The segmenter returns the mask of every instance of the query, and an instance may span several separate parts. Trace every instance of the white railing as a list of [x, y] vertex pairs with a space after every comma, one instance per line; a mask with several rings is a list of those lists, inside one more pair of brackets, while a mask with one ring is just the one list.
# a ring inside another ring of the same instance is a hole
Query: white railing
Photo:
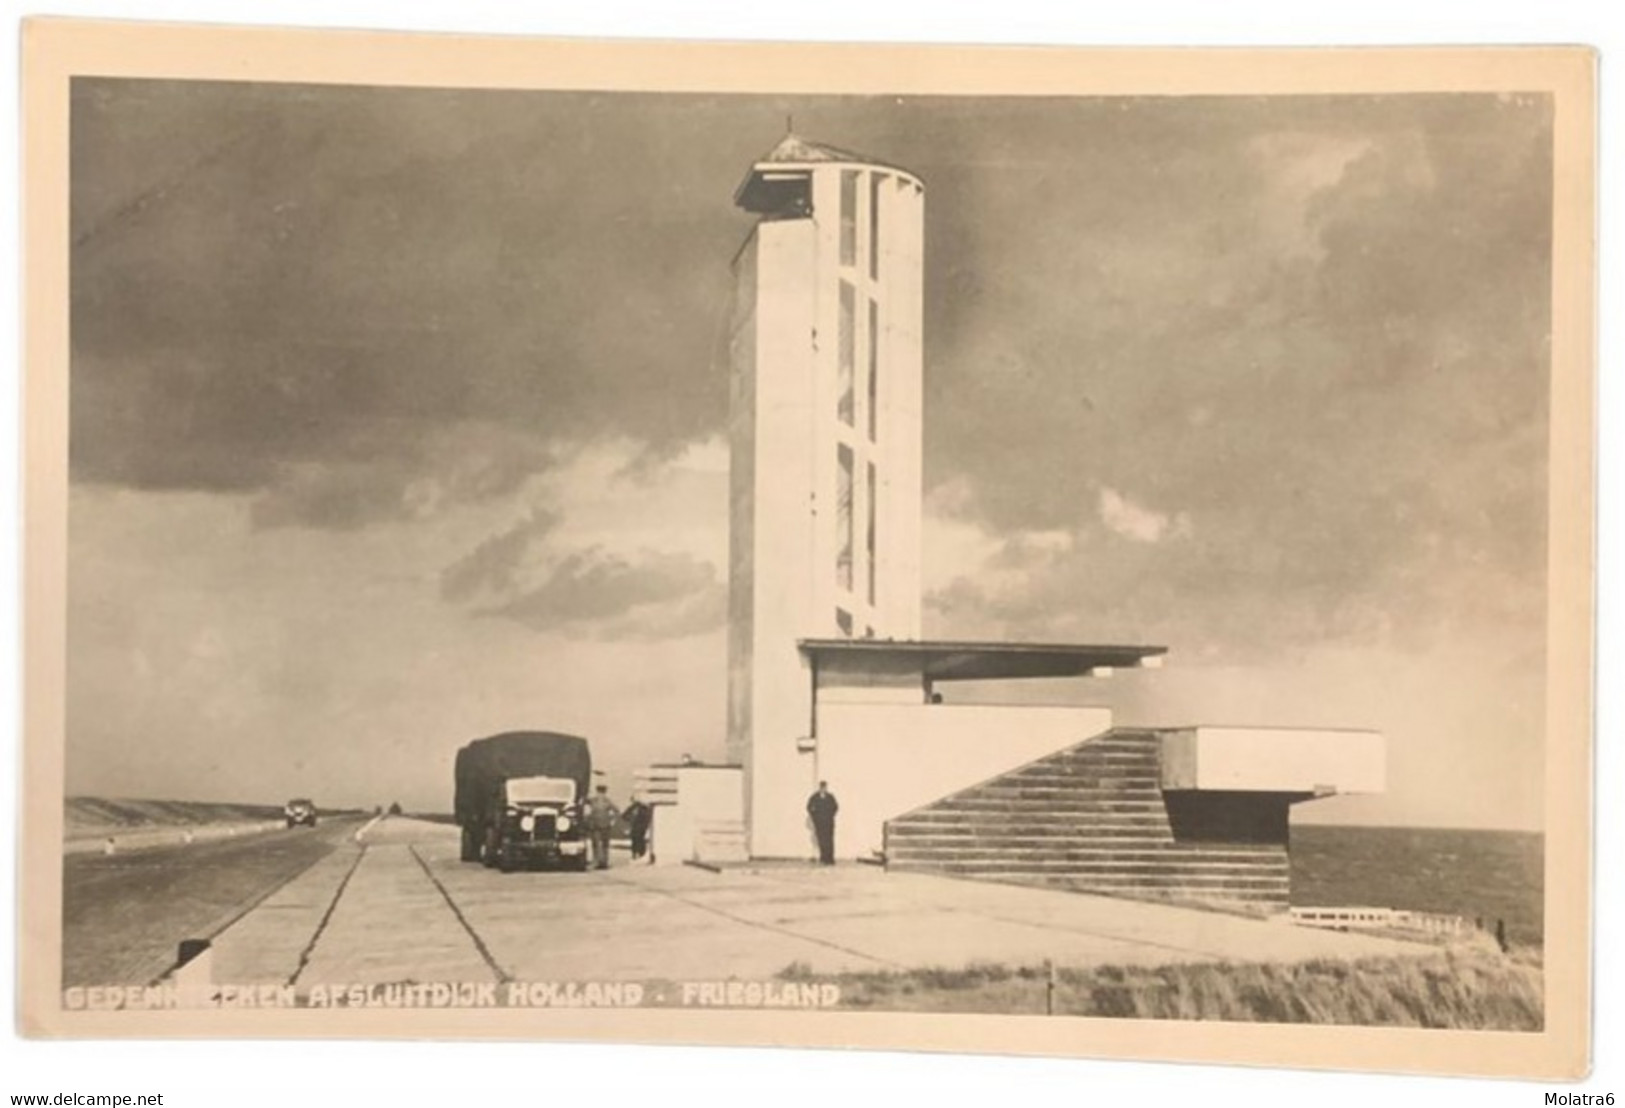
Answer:
[[1386, 908], [1357, 906], [1353, 907], [1295, 907], [1290, 909], [1291, 922], [1298, 925], [1338, 929], [1362, 928], [1416, 931], [1434, 935], [1459, 935], [1476, 929], [1473, 922], [1463, 916]]

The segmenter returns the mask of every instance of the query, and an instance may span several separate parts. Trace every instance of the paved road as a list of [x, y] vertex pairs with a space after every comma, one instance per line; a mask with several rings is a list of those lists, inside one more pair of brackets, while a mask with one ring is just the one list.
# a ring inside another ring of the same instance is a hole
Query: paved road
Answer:
[[210, 969], [215, 983], [342, 987], [444, 982], [676, 981], [773, 978], [793, 964], [815, 974], [931, 966], [958, 967], [974, 961], [1140, 964], [1226, 960], [1284, 961], [1422, 952], [1416, 945], [1122, 900], [884, 872], [872, 867], [770, 867], [717, 874], [689, 867], [618, 867], [607, 872], [503, 874], [458, 861], [456, 828], [392, 818], [370, 828], [359, 845], [343, 842], [312, 861], [217, 937]]
[[344, 846], [351, 855], [360, 853], [352, 838], [364, 821], [357, 818], [337, 818], [311, 828], [280, 829], [257, 834], [102, 855], [77, 853], [64, 858], [63, 938], [63, 985], [149, 984], [173, 964], [180, 940], [210, 937], [222, 931], [270, 893]]

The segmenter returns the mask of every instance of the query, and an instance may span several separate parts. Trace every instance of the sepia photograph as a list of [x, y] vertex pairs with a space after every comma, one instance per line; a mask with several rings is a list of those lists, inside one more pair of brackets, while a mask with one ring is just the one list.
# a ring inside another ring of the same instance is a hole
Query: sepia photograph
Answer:
[[[171, 29], [186, 64], [72, 65], [75, 55], [143, 32], [44, 25], [28, 48], [56, 65], [33, 106], [60, 145], [57, 239], [33, 237], [30, 260], [63, 295], [29, 365], [30, 486], [58, 493], [27, 525], [62, 607], [30, 610], [30, 689], [60, 682], [28, 718], [27, 893], [31, 1033], [98, 1036], [332, 1032], [658, 1041], [946, 1044], [956, 1025], [887, 1016], [1000, 1017], [973, 1049], [1577, 1075], [1587, 1059], [1591, 390], [1589, 53], [1459, 51], [1455, 69], [1397, 57], [1329, 59], [1323, 88], [1281, 54], [1134, 80], [1127, 58], [1086, 80], [1022, 81], [990, 51], [983, 80], [950, 81], [977, 52], [840, 54], [815, 85], [754, 53], [530, 43], [394, 44], [446, 64], [337, 65], [341, 44], [300, 66], [199, 60], [209, 34], [254, 59], [255, 33]], [[1410, 1033], [1368, 1048], [1363, 1028]], [[1288, 1024], [1322, 1038], [1267, 1039]]]

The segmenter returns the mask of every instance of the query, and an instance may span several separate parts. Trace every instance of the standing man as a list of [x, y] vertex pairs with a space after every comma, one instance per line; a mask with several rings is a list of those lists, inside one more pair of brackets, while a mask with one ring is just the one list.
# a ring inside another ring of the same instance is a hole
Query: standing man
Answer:
[[808, 800], [807, 809], [818, 843], [821, 864], [831, 865], [835, 864], [834, 845], [835, 819], [839, 806], [826, 781], [820, 781], [817, 791]]
[[632, 860], [641, 860], [647, 852], [648, 842], [648, 834], [652, 820], [652, 808], [635, 795], [623, 813], [629, 827], [631, 854]]
[[588, 800], [586, 822], [590, 840], [593, 866], [601, 870], [609, 868], [609, 847], [611, 834], [619, 814], [618, 810], [609, 797], [606, 785], [599, 784], [592, 798]]

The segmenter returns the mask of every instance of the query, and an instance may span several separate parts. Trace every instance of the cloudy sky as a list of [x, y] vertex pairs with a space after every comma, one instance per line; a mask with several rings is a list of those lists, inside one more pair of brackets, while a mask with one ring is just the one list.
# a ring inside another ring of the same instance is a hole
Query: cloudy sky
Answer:
[[1113, 703], [1123, 721], [1380, 726], [1390, 735], [1390, 793], [1322, 802], [1300, 817], [1368, 822], [1540, 826], [1550, 228], [1550, 103], [1524, 96], [1088, 99], [724, 97], [334, 88], [77, 80], [73, 97], [68, 790], [74, 793], [448, 807], [451, 757], [462, 741], [503, 728], [546, 727], [588, 734], [618, 793], [648, 760], [721, 756], [725, 696], [727, 264], [751, 226], [730, 198], [746, 168], [785, 128], [911, 168], [926, 182], [926, 633], [932, 637], [1159, 643], [1172, 648], [1164, 671], [1020, 690], [1022, 696]]

